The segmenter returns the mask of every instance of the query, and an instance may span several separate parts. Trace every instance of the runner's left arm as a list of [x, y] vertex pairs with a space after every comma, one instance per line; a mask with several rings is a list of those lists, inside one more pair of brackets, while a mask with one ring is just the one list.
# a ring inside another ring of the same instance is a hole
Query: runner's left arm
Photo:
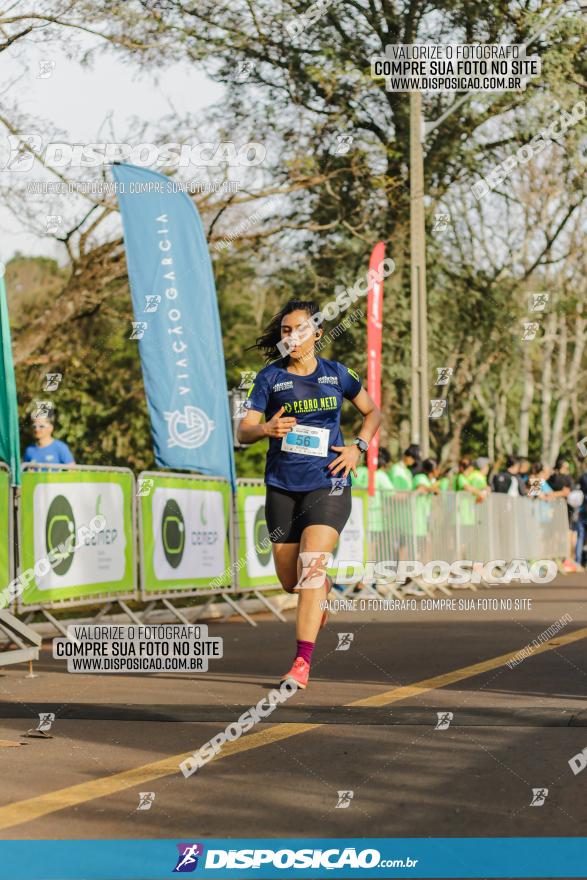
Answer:
[[[381, 421], [381, 412], [365, 389], [361, 388], [360, 392], [350, 401], [363, 416], [363, 423], [357, 437], [369, 443], [377, 431]], [[340, 453], [328, 466], [333, 476], [338, 475], [341, 471], [345, 478], [351, 472], [357, 477], [356, 469], [361, 453], [357, 445], [353, 444], [349, 446], [331, 446], [333, 450]]]

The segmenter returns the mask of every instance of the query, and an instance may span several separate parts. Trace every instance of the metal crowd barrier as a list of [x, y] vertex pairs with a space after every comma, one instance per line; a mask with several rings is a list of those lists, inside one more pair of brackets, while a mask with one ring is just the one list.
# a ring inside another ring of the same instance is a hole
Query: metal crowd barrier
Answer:
[[[257, 625], [233, 597], [232, 573], [234, 568], [235, 536], [231, 492], [226, 478], [168, 471], [150, 472], [139, 473], [137, 498], [141, 600], [149, 604], [140, 614], [145, 621], [159, 602], [182, 623], [192, 623], [204, 615], [215, 602], [220, 598], [252, 625]], [[190, 608], [190, 618], [171, 601], [175, 600], [206, 597], [207, 602]], [[198, 560], [193, 553], [193, 543], [201, 545], [213, 544], [217, 553], [208, 553], [204, 550]], [[210, 511], [204, 511], [205, 500], [210, 501], [210, 494], [219, 496], [223, 510], [219, 517], [218, 503]]]
[[[103, 618], [115, 604], [135, 623], [144, 622], [160, 601], [167, 611], [186, 624], [204, 615], [215, 600], [228, 603], [227, 617], [236, 612], [252, 625], [256, 624], [241, 603], [252, 595], [279, 619], [286, 618], [264, 593], [281, 589], [275, 573], [264, 510], [265, 485], [262, 479], [239, 478], [234, 495], [223, 478], [167, 472], [145, 472], [139, 475], [139, 492], [135, 490], [135, 477], [129, 469], [73, 465], [24, 464], [21, 492], [10, 490], [8, 525], [8, 579], [30, 568], [74, 526], [84, 525], [104, 507], [126, 535], [124, 566], [115, 552], [87, 552], [88, 561], [74, 560], [82, 577], [77, 581], [67, 567], [54, 566], [33, 581], [30, 590], [17, 598], [16, 609], [21, 615], [39, 612], [63, 633], [64, 625], [49, 612], [83, 606], [100, 606], [95, 621]], [[363, 562], [400, 561], [472, 561], [559, 559], [569, 555], [567, 508], [563, 498], [552, 502], [490, 493], [480, 504], [469, 492], [431, 494], [379, 492], [369, 500], [368, 542]], [[211, 528], [220, 534], [222, 559], [207, 545]], [[172, 601], [203, 597], [207, 602], [177, 609]], [[438, 589], [450, 594], [446, 584], [421, 585], [430, 596]], [[16, 501], [17, 542], [12, 541], [13, 493]], [[148, 499], [140, 487], [149, 481], [158, 495]], [[145, 610], [133, 610], [125, 603], [130, 600], [147, 604]], [[401, 596], [392, 579], [382, 590]], [[47, 478], [49, 472], [62, 474], [61, 480]], [[103, 574], [109, 564], [114, 575], [109, 579]], [[31, 471], [42, 475], [38, 480], [31, 479]], [[99, 483], [110, 486], [100, 494]]]
[[[88, 526], [91, 519], [101, 513], [102, 494], [98, 490], [91, 501], [92, 489], [103, 485], [116, 486], [120, 491], [112, 493], [123, 502], [115, 514], [120, 516], [124, 539], [124, 558], [114, 563], [117, 575], [108, 580], [104, 573], [112, 560], [95, 559], [92, 566], [85, 561], [77, 579], [72, 577], [68, 571], [77, 561], [75, 551], [57, 566], [47, 563], [48, 571], [40, 576], [36, 575], [27, 588], [21, 592], [16, 601], [16, 613], [28, 615], [25, 622], [31, 619], [33, 612], [39, 612], [65, 635], [66, 630], [62, 623], [51, 614], [51, 610], [62, 610], [83, 606], [102, 605], [94, 620], [101, 620], [115, 604], [134, 622], [139, 623], [139, 619], [125, 602], [137, 598], [137, 565], [136, 552], [137, 536], [134, 474], [129, 468], [38, 463], [24, 463], [22, 470], [22, 484], [17, 497], [16, 515], [18, 547], [18, 575], [45, 559], [54, 540], [61, 542], [81, 526]], [[103, 538], [96, 536], [96, 545], [113, 535], [112, 514]], [[34, 474], [40, 476], [31, 494], [27, 483]], [[102, 477], [109, 474], [114, 477], [110, 483]], [[101, 479], [91, 480], [92, 473], [100, 475]], [[41, 583], [43, 577], [49, 578], [49, 585]], [[124, 483], [130, 484], [125, 498]], [[49, 478], [60, 475], [59, 481]]]
[[504, 560], [508, 563], [515, 559], [564, 559], [569, 553], [567, 506], [563, 498], [551, 502], [525, 497], [513, 497], [492, 492], [481, 502], [467, 492], [448, 492], [437, 495], [380, 491], [370, 499], [370, 529], [369, 533], [372, 561], [399, 560], [422, 562], [468, 560], [484, 563], [494, 560]]
[[[0, 531], [0, 540], [4, 542], [4, 551], [0, 557], [3, 563], [0, 567], [0, 576], [2, 579], [6, 578], [10, 581], [14, 576], [14, 519], [13, 515], [14, 505], [14, 490], [11, 484], [11, 472], [8, 466], [4, 462], [0, 462], [0, 476], [1, 480], [5, 485], [0, 490], [3, 494], [0, 500], [0, 505], [6, 509], [7, 529], [6, 535], [2, 536]], [[7, 490], [4, 495], [4, 488]]]
[[[31, 627], [27, 626], [7, 609], [3, 600], [0, 604], [0, 641], [3, 645], [12, 643], [16, 648], [8, 650], [0, 649], [0, 666], [10, 665], [38, 659], [41, 638]], [[3, 544], [0, 548], [0, 589], [5, 590], [14, 578], [15, 559], [14, 526], [14, 490], [11, 484], [11, 471], [5, 463], [0, 462], [0, 522], [6, 525], [6, 532], [0, 531], [0, 540]]]
[[263, 478], [238, 478], [237, 483], [237, 491], [233, 501], [234, 542], [233, 551], [233, 573], [236, 591], [244, 598], [252, 593], [274, 616], [283, 621], [287, 620], [281, 612], [263, 593], [281, 588], [274, 568], [271, 545], [265, 517], [264, 504], [266, 489]]

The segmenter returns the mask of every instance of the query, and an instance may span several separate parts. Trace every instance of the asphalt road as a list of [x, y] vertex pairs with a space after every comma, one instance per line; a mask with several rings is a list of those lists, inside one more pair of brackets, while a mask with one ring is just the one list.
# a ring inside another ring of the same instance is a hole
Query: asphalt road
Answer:
[[[265, 695], [291, 663], [294, 634], [291, 611], [286, 624], [261, 614], [256, 630], [239, 620], [210, 625], [210, 633], [224, 639], [224, 658], [213, 662], [207, 674], [77, 675], [67, 673], [65, 663], [51, 658], [51, 642], [45, 642], [35, 678], [26, 678], [26, 666], [0, 668], [0, 757], [2, 764], [0, 831], [1, 839], [278, 837], [579, 836], [585, 834], [587, 771], [574, 774], [568, 761], [587, 746], [587, 574], [562, 576], [553, 585], [454, 591], [455, 599], [531, 600], [524, 610], [362, 611], [334, 614], [318, 642], [310, 687], [276, 710], [268, 723], [258, 725], [188, 780], [178, 771], [178, 763]], [[510, 669], [506, 661], [566, 614], [572, 618], [552, 640]], [[56, 713], [50, 740], [22, 736], [37, 723], [39, 712]], [[339, 631], [354, 634], [349, 650], [337, 650]], [[151, 808], [138, 810], [139, 792], [154, 792]], [[532, 805], [533, 789], [549, 789], [542, 806]], [[438, 729], [438, 713], [453, 713], [447, 729]]]

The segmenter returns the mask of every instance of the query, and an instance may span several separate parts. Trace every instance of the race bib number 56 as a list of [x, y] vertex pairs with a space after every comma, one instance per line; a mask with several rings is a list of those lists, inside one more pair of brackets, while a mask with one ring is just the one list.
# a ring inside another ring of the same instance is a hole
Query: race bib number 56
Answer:
[[320, 428], [309, 426], [298, 425], [283, 438], [281, 447], [282, 451], [293, 452], [299, 454], [323, 457], [326, 457], [328, 453], [329, 430], [325, 428]]

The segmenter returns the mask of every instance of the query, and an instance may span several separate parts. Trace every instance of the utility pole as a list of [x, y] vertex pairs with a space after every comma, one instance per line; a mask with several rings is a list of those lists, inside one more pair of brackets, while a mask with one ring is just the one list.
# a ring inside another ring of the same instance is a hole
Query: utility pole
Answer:
[[429, 457], [429, 414], [427, 320], [424, 190], [422, 100], [420, 92], [410, 92], [410, 242], [411, 264], [411, 330], [412, 352], [411, 385], [412, 396], [411, 403], [411, 432], [412, 442], [420, 444], [422, 457]]

